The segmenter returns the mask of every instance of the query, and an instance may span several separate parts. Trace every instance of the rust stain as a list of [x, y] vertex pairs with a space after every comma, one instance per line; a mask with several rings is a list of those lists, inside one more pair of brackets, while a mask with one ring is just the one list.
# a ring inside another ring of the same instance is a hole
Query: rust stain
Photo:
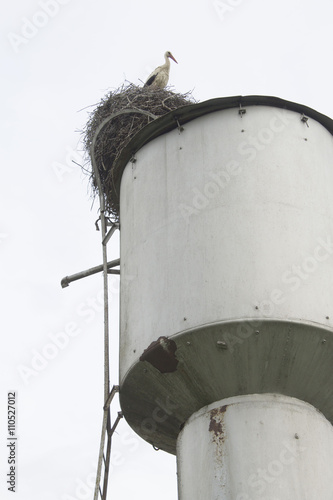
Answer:
[[209, 431], [214, 433], [216, 437], [217, 436], [223, 434], [222, 423], [218, 421], [212, 416], [211, 416], [209, 428]]
[[225, 413], [227, 409], [227, 405], [223, 405], [222, 407], [218, 408], [216, 408], [210, 411], [210, 418], [209, 431], [213, 433], [213, 440], [216, 442], [224, 441], [225, 438], [223, 428], [223, 417], [224, 419], [223, 413]]
[[177, 348], [176, 343], [172, 340], [162, 336], [157, 340], [151, 343], [144, 351], [140, 358], [140, 361], [146, 361], [148, 362], [162, 373], [170, 373], [176, 371], [178, 363], [179, 362], [175, 355]]

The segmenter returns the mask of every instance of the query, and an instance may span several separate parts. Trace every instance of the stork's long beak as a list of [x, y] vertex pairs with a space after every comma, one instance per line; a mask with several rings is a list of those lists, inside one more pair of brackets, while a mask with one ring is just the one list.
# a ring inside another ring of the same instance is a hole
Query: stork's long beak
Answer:
[[172, 54], [170, 54], [169, 57], [170, 58], [175, 62], [178, 64], [177, 60], [176, 60]]

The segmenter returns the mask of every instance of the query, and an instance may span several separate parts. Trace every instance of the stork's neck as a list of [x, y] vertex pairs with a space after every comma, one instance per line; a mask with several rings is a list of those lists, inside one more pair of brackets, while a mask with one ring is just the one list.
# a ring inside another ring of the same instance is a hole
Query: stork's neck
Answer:
[[165, 64], [163, 66], [168, 69], [170, 68], [170, 60], [169, 58], [166, 54], [164, 55], [165, 59]]

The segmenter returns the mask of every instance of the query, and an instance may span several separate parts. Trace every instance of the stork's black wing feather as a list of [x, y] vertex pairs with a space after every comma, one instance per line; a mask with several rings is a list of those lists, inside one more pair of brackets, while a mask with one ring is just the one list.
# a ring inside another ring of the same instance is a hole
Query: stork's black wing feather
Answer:
[[157, 74], [152, 75], [149, 79], [148, 79], [144, 85], [144, 87], [152, 85], [153, 82], [155, 81]]

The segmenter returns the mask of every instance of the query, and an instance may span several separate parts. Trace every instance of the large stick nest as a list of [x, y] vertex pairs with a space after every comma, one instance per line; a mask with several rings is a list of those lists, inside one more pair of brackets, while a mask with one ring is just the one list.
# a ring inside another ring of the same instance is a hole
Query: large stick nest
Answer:
[[[114, 180], [118, 171], [122, 167], [116, 163], [123, 149], [134, 135], [156, 117], [161, 116], [182, 106], [191, 104], [195, 102], [190, 93], [184, 94], [177, 94], [167, 89], [152, 89], [148, 87], [140, 87], [130, 83], [108, 93], [91, 113], [84, 132], [84, 146], [90, 165], [92, 161], [92, 148], [94, 153], [95, 164], [98, 170], [105, 202], [105, 213], [115, 221], [119, 221], [119, 193], [116, 192]], [[92, 166], [88, 170], [90, 178], [90, 182], [94, 198], [98, 192], [98, 184]], [[153, 116], [140, 113], [142, 110], [148, 112]], [[128, 112], [124, 110], [138, 110], [138, 113]], [[119, 114], [108, 120], [111, 115], [124, 111]]]

